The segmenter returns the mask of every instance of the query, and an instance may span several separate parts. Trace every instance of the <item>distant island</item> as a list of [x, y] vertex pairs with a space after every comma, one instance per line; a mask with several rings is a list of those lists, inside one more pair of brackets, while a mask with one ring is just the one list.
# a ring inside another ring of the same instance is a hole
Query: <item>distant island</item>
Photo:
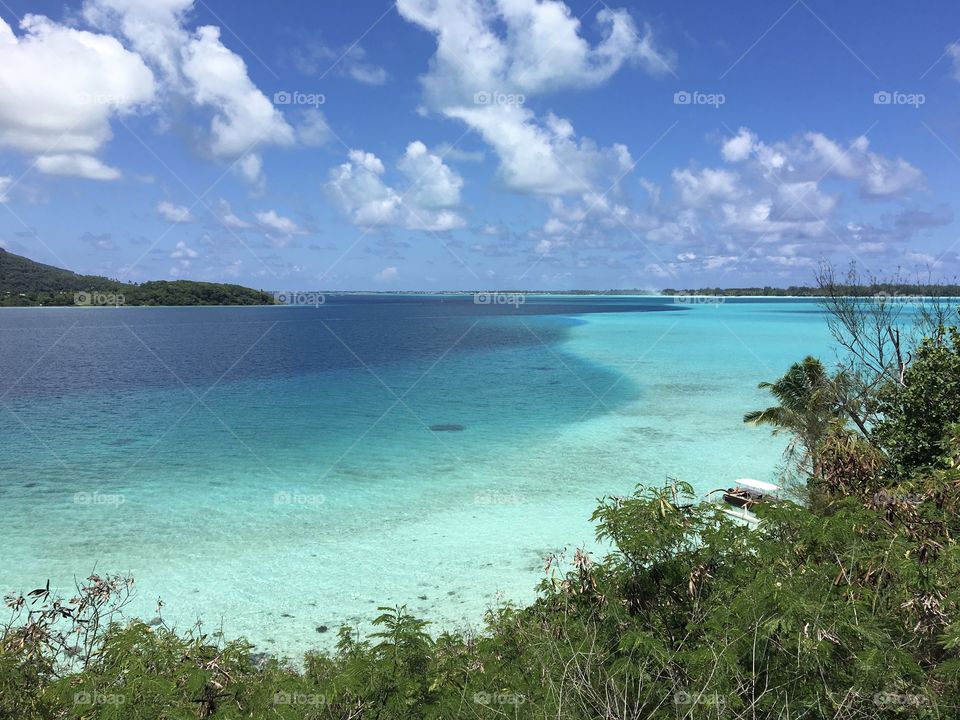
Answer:
[[768, 296], [775, 297], [821, 297], [831, 294], [862, 296], [887, 295], [893, 297], [913, 296], [960, 297], [960, 285], [952, 284], [891, 283], [847, 284], [840, 283], [829, 289], [823, 287], [791, 286], [786, 288], [770, 287], [679, 289], [668, 288], [661, 290], [660, 294], [672, 296], [703, 295], [707, 296], [742, 297]]
[[119, 306], [275, 305], [276, 301], [272, 294], [238, 285], [188, 281], [154, 281], [137, 284], [122, 282], [99, 276], [82, 275], [63, 269], [33, 261], [0, 248], [0, 307], [59, 306]]

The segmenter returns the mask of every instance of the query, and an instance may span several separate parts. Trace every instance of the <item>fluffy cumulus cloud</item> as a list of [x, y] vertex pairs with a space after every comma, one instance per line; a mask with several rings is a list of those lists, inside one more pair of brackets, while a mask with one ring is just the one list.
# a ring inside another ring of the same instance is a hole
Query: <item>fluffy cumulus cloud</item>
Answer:
[[160, 201], [156, 208], [159, 216], [166, 222], [177, 224], [191, 223], [194, 219], [189, 208], [176, 205], [168, 201]]
[[112, 137], [111, 119], [136, 112], [154, 101], [156, 87], [153, 74], [140, 56], [124, 48], [118, 40], [108, 35], [79, 30], [56, 23], [43, 16], [27, 14], [20, 23], [20, 35], [0, 18], [0, 141], [0, 145], [37, 156], [37, 168], [43, 172], [105, 180], [118, 178], [121, 174], [94, 157]]
[[187, 271], [191, 269], [194, 260], [200, 257], [200, 252], [192, 248], [184, 241], [179, 241], [176, 245], [174, 249], [170, 254], [170, 258], [176, 262], [169, 271], [170, 276], [175, 278], [184, 276]]
[[890, 158], [871, 151], [869, 140], [863, 135], [844, 145], [819, 133], [811, 132], [795, 139], [768, 144], [763, 142], [748, 128], [740, 128], [737, 135], [723, 143], [722, 156], [730, 163], [744, 163], [767, 176], [786, 182], [818, 183], [827, 178], [857, 181], [862, 197], [874, 199], [892, 198], [904, 195], [922, 186], [924, 177], [918, 169], [902, 158]]
[[405, 181], [396, 189], [385, 181], [386, 167], [376, 155], [360, 150], [351, 151], [346, 162], [331, 171], [327, 191], [336, 203], [356, 226], [367, 228], [390, 226], [435, 232], [463, 227], [465, 222], [457, 212], [463, 180], [458, 174], [444, 163], [441, 157], [433, 153], [419, 140], [409, 144], [397, 166]]
[[72, 154], [64, 154], [42, 155], [36, 158], [35, 167], [41, 172], [53, 175], [71, 176], [95, 180], [115, 180], [121, 177], [121, 173], [118, 169], [108, 166], [94, 156], [77, 153]]
[[135, 51], [147, 59], [169, 80], [175, 80], [180, 77], [181, 52], [184, 42], [184, 25], [187, 13], [192, 9], [195, 0], [87, 0], [83, 6], [84, 18], [94, 26], [106, 29], [124, 37]]
[[291, 245], [296, 237], [307, 234], [306, 230], [302, 228], [293, 220], [278, 213], [273, 209], [265, 211], [257, 212], [255, 216], [259, 228], [266, 238], [276, 247], [285, 247]]
[[378, 282], [389, 282], [396, 279], [399, 275], [397, 267], [391, 266], [386, 268], [375, 274], [374, 279]]
[[[199, 105], [211, 108], [214, 113], [210, 129], [210, 151], [218, 158], [242, 161], [248, 157], [257, 157], [255, 151], [258, 146], [271, 144], [288, 145], [294, 142], [294, 131], [273, 104], [250, 80], [244, 60], [221, 44], [219, 27], [207, 26], [201, 28], [188, 40], [183, 52], [183, 72], [190, 84], [191, 97]], [[254, 169], [242, 168], [249, 179], [254, 180], [259, 176], [259, 162]]]
[[225, 46], [217, 26], [202, 26], [191, 31], [187, 25], [195, 0], [88, 0], [84, 6], [84, 18], [94, 26], [122, 37], [154, 70], [160, 81], [160, 93], [174, 95], [209, 113], [211, 117], [203, 148], [211, 157], [231, 164], [239, 174], [253, 184], [263, 184], [260, 149], [267, 146], [285, 146], [296, 142], [296, 133], [283, 116], [251, 80], [244, 60]]
[[627, 63], [640, 64], [651, 72], [660, 73], [670, 70], [670, 60], [655, 48], [651, 30], [646, 26], [639, 30], [627, 10], [602, 9], [595, 18], [603, 39], [593, 47], [582, 35], [581, 22], [564, 2], [553, 0], [399, 0], [396, 6], [403, 17], [436, 34], [438, 45], [431, 72], [424, 80], [429, 101], [436, 107], [472, 103], [477, 92], [493, 92], [533, 94], [576, 87], [590, 87], [603, 83]]
[[251, 80], [243, 59], [223, 44], [218, 26], [188, 27], [194, 0], [86, 0], [80, 14], [71, 16], [72, 25], [57, 23], [42, 15], [26, 14], [17, 30], [0, 20], [0, 145], [32, 155], [40, 172], [102, 180], [118, 179], [121, 173], [97, 156], [113, 136], [111, 121], [139, 112], [170, 112], [172, 107], [185, 105], [209, 116], [208, 130], [200, 140], [201, 150], [214, 159], [231, 164], [239, 174], [255, 185], [263, 185], [261, 148], [290, 145], [300, 140], [306, 144], [318, 144], [325, 139], [317, 118], [307, 118], [299, 134]]
[[[549, 219], [533, 237], [532, 256], [551, 257], [567, 250], [578, 263], [589, 250], [603, 248], [609, 254], [620, 253], [657, 257], [643, 271], [655, 277], [678, 279], [678, 274], [769, 271], [786, 277], [799, 270], [806, 272], [819, 258], [839, 254], [847, 258], [883, 254], [888, 261], [908, 260], [904, 247], [924, 231], [950, 223], [954, 215], [944, 206], [925, 211], [911, 206], [913, 194], [924, 186], [924, 175], [908, 161], [874, 151], [864, 136], [845, 143], [814, 132], [781, 141], [767, 142], [745, 127], [719, 145], [720, 163], [712, 168], [694, 164], [673, 169], [664, 187], [645, 178], [638, 182], [648, 203], [639, 211], [614, 194], [587, 192], [573, 198], [553, 198]], [[898, 205], [900, 211], [882, 214], [874, 223], [853, 222], [843, 217], [844, 198], [851, 195], [865, 201], [856, 207], [859, 215], [885, 203]]]
[[223, 226], [231, 230], [246, 230], [253, 226], [248, 222], [239, 217], [233, 210], [229, 202], [221, 198], [214, 206], [212, 210], [215, 217]]
[[256, 213], [257, 221], [265, 228], [272, 231], [286, 235], [304, 234], [304, 231], [291, 219], [280, 215], [274, 210]]
[[549, 196], [583, 192], [619, 177], [633, 166], [628, 149], [620, 145], [603, 149], [587, 138], [578, 137], [569, 121], [550, 115], [541, 119], [523, 103], [532, 96], [565, 89], [593, 87], [602, 84], [626, 64], [638, 65], [655, 74], [670, 71], [671, 59], [656, 48], [649, 26], [639, 28], [627, 10], [602, 9], [594, 18], [602, 39], [593, 46], [583, 37], [581, 23], [566, 4], [557, 0], [399, 0], [397, 7], [403, 17], [436, 35], [437, 49], [423, 82], [427, 108], [462, 121], [478, 132], [498, 155], [503, 183], [512, 190]]
[[385, 84], [389, 76], [385, 68], [366, 62], [366, 51], [359, 45], [354, 44], [342, 55], [341, 62], [346, 73], [355, 80], [363, 84], [378, 86]]
[[687, 205], [696, 206], [718, 199], [731, 199], [738, 194], [738, 181], [736, 175], [726, 170], [706, 168], [698, 171], [694, 171], [690, 169], [675, 169], [671, 175], [678, 190], [682, 202]]
[[425, 144], [420, 141], [414, 141], [408, 145], [405, 155], [398, 164], [399, 169], [412, 181], [405, 202], [419, 208], [431, 210], [453, 208], [459, 204], [463, 179], [443, 162], [442, 158], [429, 152]]
[[[832, 224], [841, 196], [823, 190], [822, 183], [827, 180], [851, 183], [860, 197], [878, 201], [903, 199], [923, 185], [923, 174], [904, 159], [892, 158], [871, 151], [867, 137], [858, 137], [845, 145], [814, 131], [789, 140], [766, 143], [748, 128], [741, 128], [735, 135], [721, 143], [721, 155], [729, 167], [674, 170], [672, 174], [678, 205], [683, 211], [695, 210], [701, 224], [710, 223], [716, 228], [733, 236], [746, 237], [748, 243], [772, 243], [799, 240], [844, 241]], [[791, 245], [791, 251], [780, 258], [781, 264], [799, 262], [797, 248]], [[689, 235], [678, 233], [672, 238], [679, 242], [690, 239]]]

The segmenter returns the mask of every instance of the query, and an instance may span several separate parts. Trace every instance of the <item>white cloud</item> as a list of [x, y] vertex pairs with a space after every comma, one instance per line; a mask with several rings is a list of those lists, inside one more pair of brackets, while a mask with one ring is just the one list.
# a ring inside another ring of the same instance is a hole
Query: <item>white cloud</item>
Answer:
[[779, 241], [784, 237], [800, 237], [811, 238], [823, 236], [827, 229], [827, 218], [813, 218], [801, 220], [792, 220], [781, 217], [777, 211], [778, 207], [773, 199], [765, 197], [752, 200], [748, 200], [739, 204], [724, 204], [720, 209], [720, 221], [724, 230], [760, 236], [762, 240], [769, 242]]
[[259, 212], [254, 215], [265, 237], [276, 247], [286, 247], [292, 244], [296, 236], [304, 235], [308, 233], [294, 221], [287, 217], [279, 215], [276, 211], [272, 210]]
[[652, 206], [656, 206], [660, 204], [661, 192], [661, 187], [657, 184], [645, 178], [640, 178], [639, 183], [646, 193]]
[[228, 228], [235, 230], [242, 230], [250, 228], [251, 224], [243, 220], [236, 215], [227, 201], [221, 198], [217, 203], [214, 209], [214, 212], [219, 221]]
[[13, 183], [13, 178], [6, 176], [0, 176], [0, 203], [4, 203], [8, 201], [9, 197], [7, 192]]
[[224, 276], [235, 279], [239, 277], [243, 266], [243, 260], [237, 259], [225, 267], [222, 272], [223, 272]]
[[97, 235], [87, 232], [81, 238], [82, 241], [89, 244], [98, 250], [105, 251], [112, 251], [116, 249], [112, 237], [109, 233], [105, 234]]
[[327, 188], [333, 198], [346, 213], [354, 224], [363, 227], [399, 224], [399, 211], [402, 205], [402, 200], [398, 194], [384, 183], [380, 176], [385, 172], [382, 162], [374, 155], [360, 151], [350, 151], [349, 161], [332, 170]]
[[867, 137], [859, 136], [845, 146], [820, 133], [810, 132], [801, 137], [768, 145], [747, 128], [740, 128], [736, 136], [722, 143], [722, 155], [727, 162], [744, 164], [776, 183], [817, 183], [826, 178], [857, 181], [861, 196], [873, 199], [900, 197], [922, 186], [924, 179], [922, 172], [902, 158], [890, 158], [871, 151]]
[[939, 259], [930, 254], [918, 251], [909, 251], [904, 255], [908, 260], [923, 268], [931, 270], [940, 268], [943, 264]]
[[514, 105], [449, 107], [446, 112], [449, 116], [462, 120], [475, 129], [496, 152], [500, 160], [500, 173], [505, 185], [512, 190], [546, 196], [580, 193], [602, 185], [605, 190], [609, 183], [628, 171], [634, 163], [625, 145], [602, 148], [588, 138], [576, 138], [569, 122], [550, 114], [542, 124], [531, 111]]
[[154, 100], [155, 88], [153, 75], [138, 55], [127, 50], [115, 39], [110, 36], [72, 29], [39, 15], [26, 15], [20, 24], [23, 35], [19, 36], [0, 18], [0, 141], [0, 145], [28, 153], [46, 156], [42, 163], [48, 172], [109, 180], [119, 175], [92, 157], [112, 138], [111, 118], [131, 114]]
[[361, 227], [396, 226], [408, 229], [439, 231], [457, 229], [466, 223], [454, 209], [459, 203], [463, 179], [421, 142], [411, 142], [397, 166], [408, 180], [399, 191], [383, 181], [386, 169], [380, 158], [373, 154], [360, 150], [352, 150], [347, 161], [331, 171], [327, 191], [355, 225]]
[[182, 78], [180, 74], [181, 52], [184, 39], [183, 25], [186, 15], [192, 8], [194, 0], [87, 0], [83, 7], [84, 17], [94, 26], [125, 37], [134, 50], [157, 67], [169, 82], [179, 84]]
[[651, 72], [660, 73], [670, 70], [670, 60], [655, 48], [650, 27], [638, 30], [627, 10], [602, 10], [595, 16], [602, 40], [592, 47], [581, 34], [581, 23], [566, 4], [557, 0], [399, 0], [396, 7], [404, 18], [434, 33], [439, 42], [430, 73], [423, 79], [429, 102], [435, 107], [472, 103], [474, 94], [479, 92], [538, 93], [566, 88], [596, 86], [606, 81], [626, 63], [639, 63]]
[[374, 276], [374, 279], [379, 282], [388, 282], [398, 278], [398, 268], [391, 266], [383, 269]]
[[163, 92], [180, 95], [194, 105], [213, 112], [204, 148], [215, 159], [236, 164], [238, 174], [255, 186], [263, 186], [261, 147], [270, 145], [287, 146], [295, 143], [295, 132], [282, 115], [251, 80], [244, 60], [221, 42], [220, 27], [202, 26], [191, 32], [186, 28], [187, 17], [194, 4], [192, 0], [87, 0], [83, 15], [94, 25], [122, 35], [158, 72], [163, 79]]
[[775, 210], [778, 217], [787, 220], [807, 220], [825, 218], [830, 214], [838, 202], [837, 197], [826, 194], [820, 190], [818, 183], [814, 181], [804, 181], [802, 182], [784, 182], [777, 188]]
[[436, 153], [446, 160], [449, 159], [458, 162], [468, 162], [475, 163], [482, 162], [486, 156], [483, 150], [475, 151], [464, 150], [449, 143], [441, 143], [435, 147]]
[[301, 144], [309, 146], [320, 146], [326, 144], [333, 136], [324, 113], [316, 108], [305, 113], [296, 127], [296, 135], [297, 139]]
[[544, 225], [543, 232], [547, 235], [563, 235], [570, 231], [570, 226], [555, 217], [550, 217]]
[[772, 270], [783, 277], [805, 269], [821, 257], [862, 252], [877, 252], [908, 240], [924, 229], [951, 223], [953, 214], [941, 207], [926, 211], [908, 207], [893, 215], [883, 215], [877, 226], [844, 224], [839, 216], [845, 193], [876, 201], [903, 201], [913, 189], [922, 186], [923, 174], [904, 159], [891, 159], [871, 150], [865, 137], [842, 144], [815, 132], [783, 141], [766, 143], [745, 127], [720, 146], [720, 154], [729, 165], [718, 167], [681, 166], [670, 173], [671, 187], [665, 189], [645, 178], [640, 183], [649, 200], [645, 211], [631, 209], [624, 194], [591, 190], [579, 193], [576, 198], [552, 197], [549, 217], [539, 230], [531, 231], [538, 254], [559, 257], [579, 267], [585, 251], [602, 249], [609, 261], [618, 261], [616, 253], [624, 251], [631, 260], [652, 253], [675, 259], [650, 265], [645, 272], [660, 274], [742, 271], [746, 273]]
[[669, 71], [671, 60], [655, 48], [649, 26], [639, 31], [628, 11], [603, 9], [595, 16], [602, 40], [593, 46], [581, 35], [581, 23], [566, 4], [556, 0], [399, 0], [397, 7], [403, 17], [435, 34], [438, 46], [423, 84], [428, 108], [462, 121], [477, 131], [499, 156], [501, 175], [506, 186], [513, 190], [550, 196], [581, 193], [620, 176], [633, 166], [628, 149], [621, 145], [601, 149], [590, 139], [577, 137], [569, 121], [550, 115], [541, 120], [522, 104], [527, 96], [564, 89], [600, 86], [627, 63], [638, 64], [654, 74]]
[[901, 158], [890, 159], [871, 153], [867, 153], [861, 188], [864, 194], [870, 197], [881, 198], [901, 196], [921, 186], [924, 179], [922, 172]]
[[953, 64], [953, 78], [960, 81], [960, 44], [954, 41], [947, 49], [947, 54], [951, 57]]
[[77, 177], [104, 181], [115, 180], [121, 178], [121, 173], [118, 169], [108, 166], [93, 156], [76, 153], [70, 154], [40, 155], [35, 162], [35, 167], [41, 172], [46, 174]]
[[738, 178], [734, 173], [721, 169], [704, 168], [698, 171], [687, 169], [675, 169], [672, 173], [672, 177], [680, 195], [681, 201], [686, 205], [697, 206], [707, 201], [712, 201], [716, 199], [729, 199], [738, 194]]
[[170, 255], [170, 258], [177, 261], [175, 265], [169, 269], [170, 276], [175, 278], [182, 277], [186, 271], [190, 269], [194, 260], [200, 256], [199, 252], [191, 248], [183, 241], [179, 241]]
[[705, 258], [704, 265], [705, 269], [709, 270], [713, 270], [725, 267], [734, 263], [738, 260], [738, 256], [725, 256], [713, 255]]
[[[294, 132], [271, 101], [250, 81], [244, 61], [220, 42], [220, 29], [213, 26], [205, 26], [198, 29], [184, 49], [183, 73], [191, 83], [191, 97], [197, 104], [214, 108], [215, 114], [211, 121], [211, 151], [215, 157], [227, 160], [244, 159], [257, 156], [255, 150], [261, 145], [291, 145], [294, 141]], [[259, 166], [254, 173], [248, 165], [242, 169], [248, 178], [259, 176]]]
[[738, 162], [746, 160], [750, 155], [756, 143], [756, 136], [746, 128], [740, 128], [736, 136], [725, 141], [722, 147], [722, 154], [725, 160], [729, 162]]
[[383, 85], [389, 76], [384, 68], [367, 62], [367, 52], [361, 45], [354, 44], [345, 49], [334, 49], [315, 41], [304, 46], [293, 48], [290, 52], [291, 59], [298, 70], [305, 76], [325, 76], [334, 70], [361, 83], [369, 85]]
[[255, 213], [255, 216], [259, 224], [266, 230], [286, 235], [300, 235], [306, 232], [298, 226], [296, 222], [289, 218], [279, 215], [276, 211], [272, 210]]
[[199, 252], [189, 247], [185, 241], [180, 241], [176, 244], [175, 248], [171, 253], [170, 257], [174, 259], [189, 260], [199, 257]]
[[459, 203], [463, 180], [457, 173], [447, 166], [439, 156], [430, 153], [425, 144], [420, 141], [414, 141], [408, 145], [406, 152], [397, 167], [409, 178], [411, 185], [404, 202], [420, 208], [433, 209], [456, 207]]
[[188, 207], [176, 205], [167, 201], [160, 201], [156, 209], [161, 218], [167, 222], [177, 224], [191, 223], [194, 219]]
[[379, 86], [384, 84], [389, 77], [387, 71], [382, 67], [366, 62], [366, 51], [359, 45], [355, 45], [346, 52], [341, 61], [348, 75], [358, 82], [363, 84]]

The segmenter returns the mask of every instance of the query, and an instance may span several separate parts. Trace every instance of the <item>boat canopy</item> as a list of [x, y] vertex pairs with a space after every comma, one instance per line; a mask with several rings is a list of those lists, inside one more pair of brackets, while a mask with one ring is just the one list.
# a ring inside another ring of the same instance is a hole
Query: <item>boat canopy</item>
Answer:
[[746, 487], [765, 492], [770, 493], [780, 490], [779, 486], [763, 481], [747, 478], [743, 478], [735, 480], [735, 485], [741, 487]]

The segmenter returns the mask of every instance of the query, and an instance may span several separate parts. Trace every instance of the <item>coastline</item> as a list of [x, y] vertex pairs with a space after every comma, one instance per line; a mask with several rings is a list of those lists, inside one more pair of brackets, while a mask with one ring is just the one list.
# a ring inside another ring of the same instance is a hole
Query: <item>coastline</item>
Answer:
[[[310, 417], [301, 411], [330, 393], [308, 377], [279, 397], [265, 378], [222, 384], [207, 402], [269, 466], [282, 472], [278, 481], [225, 431], [213, 436], [214, 445], [201, 442], [216, 421], [200, 408], [156, 450], [138, 442], [89, 451], [91, 462], [151, 452], [137, 483], [102, 485], [112, 474], [105, 465], [86, 480], [91, 490], [127, 498], [120, 508], [94, 506], [80, 516], [56, 486], [31, 490], [34, 523], [51, 524], [86, 540], [77, 557], [46, 566], [65, 588], [78, 570], [131, 571], [141, 591], [136, 614], [149, 619], [158, 594], [166, 601], [165, 615], [184, 627], [202, 615], [210, 626], [222, 621], [227, 637], [245, 635], [262, 651], [295, 656], [336, 637], [314, 632], [314, 626], [370, 621], [378, 604], [404, 604], [435, 623], [434, 629], [481, 625], [484, 611], [501, 600], [526, 603], [533, 598], [546, 554], [580, 546], [597, 550], [589, 517], [599, 496], [630, 494], [635, 484], [673, 476], [690, 481], [703, 493], [733, 475], [772, 473], [782, 447], [779, 441], [740, 423], [737, 413], [761, 400], [754, 383], [771, 375], [732, 335], [750, 333], [760, 314], [732, 304], [724, 308], [694, 307], [683, 313], [591, 313], [566, 316], [564, 339], [554, 346], [532, 346], [519, 367], [505, 355], [498, 361], [505, 380], [522, 371], [524, 385], [558, 401], [576, 399], [586, 411], [598, 396], [611, 406], [562, 427], [547, 425], [519, 404], [515, 415], [493, 416], [489, 431], [464, 418], [460, 399], [450, 394], [456, 374], [421, 387], [429, 395], [407, 400], [419, 415], [431, 407], [450, 407], [430, 419], [466, 424], [465, 432], [410, 435], [419, 425], [404, 413], [390, 416], [378, 426], [379, 442], [364, 445], [329, 477], [337, 493], [317, 485], [321, 458], [294, 440], [288, 432]], [[440, 369], [448, 373], [457, 362], [475, 378], [474, 401], [483, 401], [496, 381], [494, 356], [446, 357]], [[152, 424], [161, 433], [195, 402], [185, 389], [172, 404], [161, 394], [140, 396], [135, 406], [167, 408]], [[789, 329], [789, 343], [759, 351], [773, 367], [812, 342], [800, 315]], [[331, 390], [358, 382], [387, 409], [391, 396], [361, 368], [329, 380]], [[279, 408], [274, 421], [251, 416], [242, 409], [266, 391]], [[338, 423], [310, 431], [343, 435], [342, 444], [329, 450], [334, 460], [367, 426], [348, 431]], [[324, 494], [316, 505], [275, 505], [274, 492]], [[354, 395], [349, 403], [327, 409], [333, 419], [370, 403]], [[36, 533], [28, 526], [16, 533], [29, 559], [42, 550], [22, 543]], [[411, 366], [389, 383], [401, 389], [420, 374]], [[61, 497], [57, 515], [40, 509], [41, 498]], [[142, 545], [137, 528], [149, 528], [156, 546]], [[243, 551], [236, 548], [235, 523], [246, 527]], [[512, 439], [508, 445], [488, 444], [488, 431]], [[280, 585], [289, 589], [289, 596], [265, 602]], [[271, 428], [269, 444], [257, 444], [264, 426]], [[35, 583], [44, 568], [36, 567], [24, 584]], [[623, 404], [609, 399], [622, 390], [629, 396]]]

